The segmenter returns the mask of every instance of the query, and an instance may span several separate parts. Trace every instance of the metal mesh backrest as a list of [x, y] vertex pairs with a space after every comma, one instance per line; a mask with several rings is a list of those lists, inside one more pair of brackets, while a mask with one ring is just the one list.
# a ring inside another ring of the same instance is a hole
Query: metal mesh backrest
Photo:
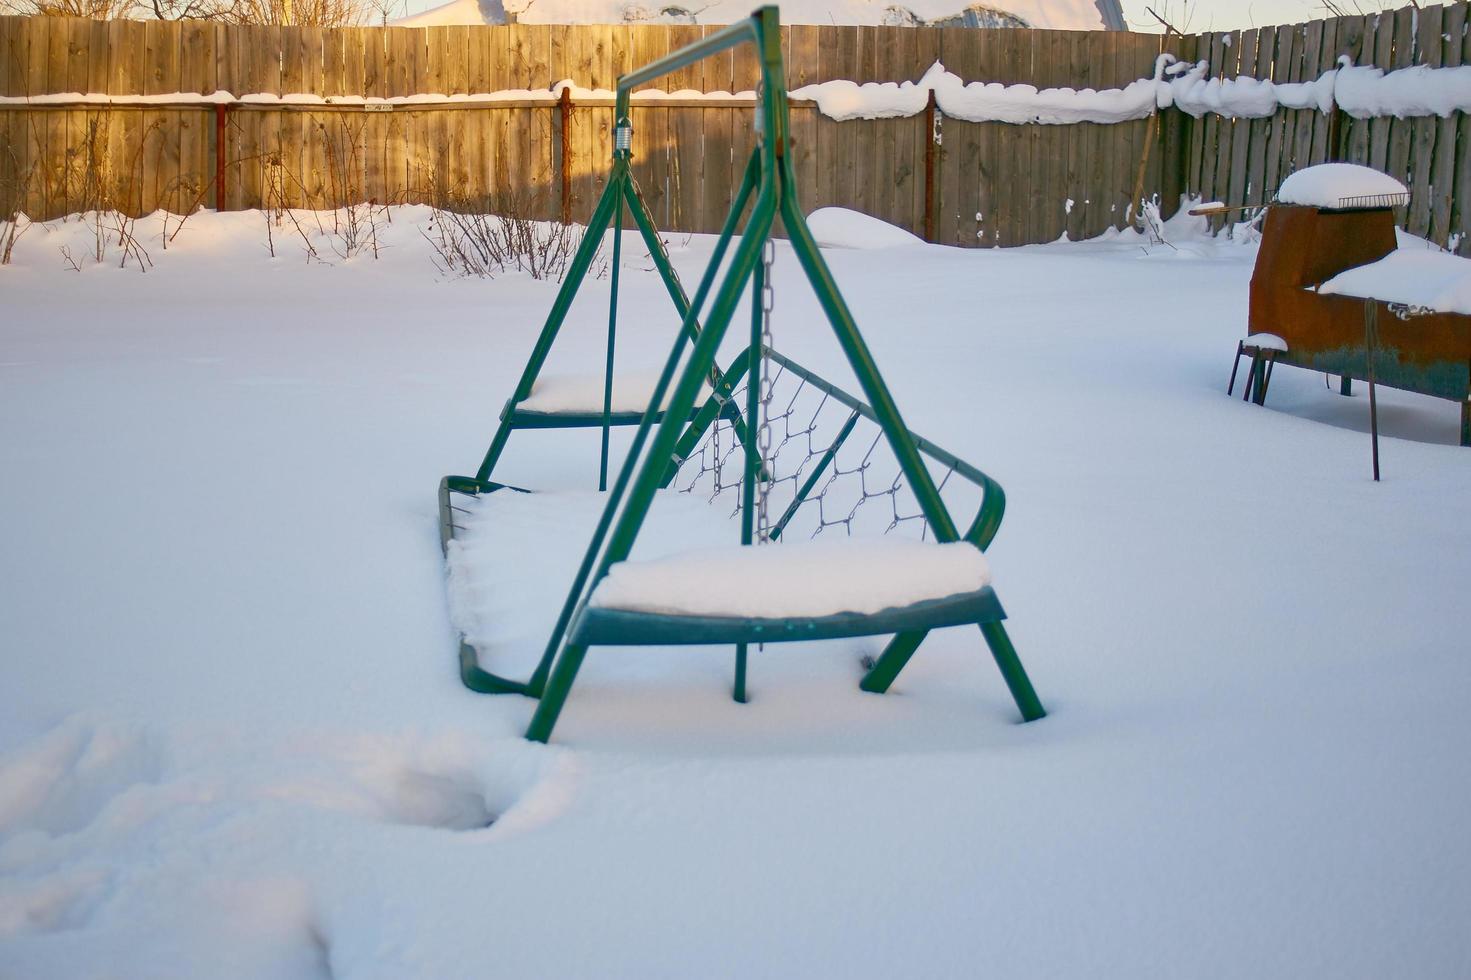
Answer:
[[[902, 534], [923, 539], [930, 537], [930, 528], [879, 425], [850, 397], [789, 362], [771, 364], [771, 392], [765, 420], [771, 431], [765, 486], [773, 537], [813, 537], [838, 531], [848, 535]], [[669, 488], [677, 492], [696, 495], [729, 509], [731, 517], [739, 515], [743, 500], [744, 450], [730, 419], [719, 418], [692, 452], [682, 462]], [[921, 454], [948, 508], [956, 517], [977, 511], [983, 491], [975, 481], [957, 469], [963, 465], [952, 458], [938, 459], [928, 443], [920, 442]], [[745, 406], [746, 389], [744, 380], [731, 394], [735, 405]]]

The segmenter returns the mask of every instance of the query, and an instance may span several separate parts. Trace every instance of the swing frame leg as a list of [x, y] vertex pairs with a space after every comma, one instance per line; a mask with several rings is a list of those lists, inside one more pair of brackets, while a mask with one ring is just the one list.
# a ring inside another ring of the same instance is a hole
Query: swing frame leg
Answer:
[[1228, 383], [1228, 396], [1233, 394], [1241, 359], [1245, 355], [1244, 342], [1239, 341], [1230, 376]]
[[1047, 715], [1038, 697], [1002, 623], [998, 620], [979, 624], [980, 630], [1025, 722], [1039, 720]]
[[928, 634], [927, 630], [895, 634], [878, 659], [859, 683], [860, 689], [872, 693], [885, 694]]
[[583, 645], [568, 645], [557, 658], [541, 695], [535, 712], [524, 736], [527, 740], [546, 743], [549, 739], [587, 652], [587, 647]]
[[748, 644], [742, 643], [736, 645], [735, 671], [732, 696], [735, 702], [744, 704], [748, 702], [747, 685], [747, 674]]
[[[978, 623], [981, 633], [1025, 722], [1031, 722], [1045, 717], [1046, 713], [1001, 621]], [[927, 630], [896, 634], [877, 661], [860, 682], [860, 689], [872, 693], [886, 693], [927, 635]]]

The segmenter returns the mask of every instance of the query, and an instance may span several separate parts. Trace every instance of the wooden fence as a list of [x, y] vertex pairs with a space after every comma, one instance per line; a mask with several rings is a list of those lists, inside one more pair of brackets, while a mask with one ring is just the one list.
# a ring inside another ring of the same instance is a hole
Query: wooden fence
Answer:
[[[1233, 204], [1261, 204], [1270, 200], [1281, 180], [1297, 168], [1329, 161], [1354, 162], [1387, 172], [1404, 182], [1412, 196], [1402, 221], [1405, 229], [1466, 254], [1471, 242], [1471, 124], [1466, 116], [1355, 119], [1338, 109], [1327, 115], [1315, 109], [1283, 110], [1265, 119], [1231, 119], [1212, 115], [1192, 122], [1183, 183], [1192, 194]], [[1184, 38], [1185, 57], [1209, 60], [1212, 76], [1249, 76], [1281, 82], [1308, 81], [1335, 67], [1340, 56], [1388, 71], [1418, 65], [1437, 67], [1471, 64], [1471, 36], [1467, 36], [1467, 3], [1321, 20], [1304, 24]]]
[[[234, 105], [222, 127], [214, 106], [0, 107], [0, 207], [48, 217], [105, 202], [133, 213], [192, 207], [333, 206], [352, 200], [403, 201], [452, 200], [469, 206], [514, 203], [548, 217], [559, 215], [566, 186], [574, 219], [590, 212], [610, 156], [611, 107], [605, 102], [559, 104], [546, 99], [368, 111], [359, 107]], [[547, 89], [566, 77], [589, 89], [611, 89], [618, 74], [698, 38], [711, 27], [538, 26], [341, 29], [234, 27], [195, 22], [84, 21], [59, 18], [0, 18], [0, 96], [79, 92], [126, 96], [216, 92], [382, 97]], [[937, 147], [927, 117], [840, 122], [821, 116], [810, 102], [792, 105], [794, 149], [804, 207], [853, 206], [922, 233], [929, 222], [936, 240], [991, 245], [1095, 234], [1121, 222], [1149, 132], [1144, 120], [1115, 126], [1024, 126], [944, 120]], [[1161, 39], [1122, 33], [811, 27], [797, 26], [782, 31], [790, 87], [837, 78], [861, 82], [916, 79], [937, 59], [967, 78], [1014, 83], [1116, 86], [1150, 73]], [[685, 101], [635, 107], [636, 173], [662, 226], [704, 232], [718, 228], [751, 141], [751, 107]], [[750, 51], [737, 50], [682, 70], [660, 84], [665, 90], [736, 91], [754, 89], [759, 69]], [[216, 170], [224, 163], [223, 200], [216, 201]], [[1154, 187], [1159, 179], [1159, 153], [1150, 153]]]
[[[195, 207], [336, 206], [356, 201], [428, 201], [469, 208], [516, 207], [541, 217], [585, 218], [597, 198], [611, 151], [611, 102], [528, 97], [514, 102], [467, 101], [369, 111], [358, 105], [0, 105], [0, 211], [49, 217], [100, 205], [137, 213]], [[1291, 169], [1328, 159], [1358, 160], [1408, 177], [1414, 193], [1408, 227], [1444, 243], [1464, 234], [1468, 168], [1463, 117], [1361, 120], [1309, 110], [1284, 110], [1267, 119], [1192, 118], [1177, 110], [1117, 124], [1021, 125], [920, 116], [836, 122], [808, 103], [793, 102], [793, 149], [803, 205], [855, 207], [945, 243], [990, 246], [1089, 237], [1124, 224], [1136, 191], [1158, 198], [1167, 217], [1185, 191], [1234, 204], [1261, 203]], [[564, 78], [588, 89], [611, 89], [618, 74], [698, 38], [714, 28], [670, 26], [543, 26], [330, 29], [226, 26], [207, 23], [0, 17], [0, 95], [29, 97], [70, 92], [149, 97], [215, 93], [387, 98], [549, 89]], [[1212, 76], [1253, 75], [1291, 81], [1313, 79], [1342, 53], [1386, 67], [1461, 63], [1467, 5], [1421, 9], [1415, 31], [1410, 11], [1224, 34], [1169, 38], [1128, 33], [795, 26], [782, 31], [789, 87], [841, 78], [859, 82], [916, 79], [937, 60], [965, 80], [1103, 89], [1150, 76], [1160, 50], [1210, 62]], [[751, 141], [751, 105], [674, 100], [634, 106], [635, 172], [662, 227], [707, 232], [719, 227]], [[738, 91], [755, 87], [758, 66], [749, 51], [739, 50], [690, 66], [660, 83], [665, 90]]]

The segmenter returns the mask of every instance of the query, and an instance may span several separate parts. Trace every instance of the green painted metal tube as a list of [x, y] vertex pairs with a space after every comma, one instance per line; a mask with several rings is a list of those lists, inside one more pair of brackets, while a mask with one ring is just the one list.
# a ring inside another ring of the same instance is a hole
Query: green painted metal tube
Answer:
[[889, 688], [927, 635], [929, 631], [913, 631], [895, 635], [873, 666], [860, 681], [860, 689], [872, 693], [886, 693]]
[[615, 207], [621, 202], [624, 184], [627, 177], [627, 163], [616, 161], [610, 174], [609, 182], [586, 229], [582, 240], [555, 299], [551, 311], [515, 390], [513, 397], [518, 402], [529, 396], [532, 385], [543, 364], [590, 265], [601, 245], [602, 235], [610, 225]]
[[782, 216], [790, 241], [863, 391], [888, 439], [913, 493], [939, 542], [958, 541], [959, 534], [927, 469], [924, 465], [872, 356], [808, 228], [795, 196], [795, 179], [791, 176], [789, 164], [784, 161], [782, 172], [783, 191], [781, 195]]
[[[760, 151], [753, 151], [749, 158], [739, 187], [697, 291], [692, 305], [695, 310], [703, 309], [704, 303], [718, 273], [741, 217], [758, 184], [761, 168]], [[712, 393], [724, 393], [719, 400], [705, 404], [677, 443], [675, 453], [680, 459], [691, 450], [718, 415], [724, 399], [734, 387], [735, 380], [731, 373], [736, 371], [741, 358], [736, 358], [723, 374], [712, 365]], [[733, 420], [737, 437], [744, 443], [747, 437], [744, 425], [738, 420]], [[678, 466], [670, 466], [660, 488], [673, 479]]]
[[1004, 491], [997, 482], [988, 477], [984, 477], [982, 482], [983, 496], [982, 505], [962, 539], [972, 542], [984, 553], [996, 536], [1005, 513], [1006, 499]]
[[[754, 424], [760, 413], [762, 251], [778, 216], [783, 220], [795, 251], [870, 405], [843, 394], [833, 394], [853, 411], [840, 434], [778, 524], [777, 534], [811, 491], [861, 414], [879, 424], [936, 538], [944, 543], [960, 537], [921, 455], [922, 450], [982, 487], [984, 502], [963, 538], [983, 549], [994, 536], [1005, 510], [1005, 495], [991, 478], [910, 434], [800, 212], [787, 148], [789, 123], [775, 7], [764, 7], [744, 21], [618, 80], [617, 117], [625, 116], [632, 88], [747, 40], [755, 42], [761, 58], [763, 91], [759, 143], [749, 163], [738, 205], [732, 210], [694, 300], [684, 312], [682, 328], [644, 414], [539, 666], [528, 686], [542, 697], [525, 736], [544, 743], [550, 736], [588, 649], [576, 624], [584, 621], [586, 600], [611, 565], [628, 557], [657, 490], [672, 478], [675, 450], [688, 451], [727, 408], [730, 392], [742, 372], [748, 378], [747, 421]], [[1032, 720], [1045, 714], [1000, 622], [985, 622], [980, 628], [1025, 719]], [[899, 631], [862, 683], [865, 690], [886, 690], [927, 634], [930, 620], [888, 624]], [[626, 177], [621, 191], [652, 251], [679, 308], [683, 293], [626, 167], [626, 154], [614, 154]], [[714, 360], [749, 279], [753, 289], [751, 344], [722, 376]], [[764, 477], [754, 430], [746, 441], [742, 541], [751, 544], [756, 480]], [[757, 192], [746, 227], [714, 298], [703, 332], [696, 322], [753, 187]], [[744, 700], [747, 644], [738, 639], [735, 696]], [[715, 382], [715, 394], [695, 413], [695, 400], [707, 371]], [[682, 370], [685, 343], [694, 342]]]
[[[761, 477], [763, 468], [759, 445], [761, 420], [760, 391], [761, 357], [750, 356], [746, 370], [747, 382], [747, 416], [757, 428], [757, 437], [745, 441], [742, 495], [741, 543], [748, 546], [753, 540], [755, 485]], [[753, 268], [751, 276], [751, 299], [752, 303], [751, 340], [748, 350], [755, 352], [762, 348], [762, 295], [764, 284], [764, 266], [759, 260]]]
[[[762, 190], [727, 276], [715, 298], [711, 313], [670, 400], [669, 409], [660, 423], [628, 495], [627, 504], [619, 511], [628, 478], [640, 456], [635, 448], [629, 453], [618, 481], [605, 504], [595, 536], [566, 606], [582, 607], [582, 591], [588, 577], [582, 572], [591, 564], [601, 538], [616, 513], [618, 517], [592, 579], [594, 585], [604, 577], [610, 564], [627, 558], [663, 473], [657, 461], [666, 459], [680, 428], [677, 414], [689, 415], [702, 380], [702, 373], [713, 360], [765, 237], [769, 234], [775, 211], [773, 182], [763, 174]], [[566, 646], [555, 654], [541, 699], [525, 735], [529, 740], [545, 742], [549, 737], [587, 650], [582, 646]], [[662, 402], [685, 338], [682, 334], [651, 398], [651, 407]], [[574, 613], [560, 618], [547, 650], [558, 648]], [[636, 439], [646, 433], [651, 414], [640, 427]], [[540, 690], [536, 674], [530, 683]]]
[[677, 441], [660, 488], [665, 488], [672, 482], [680, 466], [699, 443], [708, 429], [722, 413], [745, 366], [749, 351], [747, 347], [727, 367], [720, 380], [713, 388], [711, 394], [695, 414], [690, 423]]
[[1029, 722], [1045, 717], [1046, 712], [1038, 698], [1002, 623], [998, 622], [980, 623], [980, 630], [1025, 721]]
[[[744, 440], [744, 478], [742, 484], [741, 543], [748, 546], [753, 544], [756, 484], [765, 474], [760, 445], [760, 434], [763, 424], [760, 401], [761, 357], [749, 356], [746, 370], [747, 386], [747, 408], [746, 417], [755, 428], [754, 437]], [[765, 283], [765, 267], [759, 257], [751, 272], [751, 318], [749, 351], [759, 352], [763, 345], [763, 295]], [[736, 645], [734, 698], [738, 703], [746, 700], [745, 694], [748, 650], [746, 643]]]
[[736, 648], [735, 671], [732, 696], [737, 703], [744, 703], [748, 702], [747, 691], [748, 645], [742, 642]]
[[[630, 490], [626, 508], [615, 525], [595, 578], [600, 580], [612, 563], [626, 559], [657, 489], [681, 427], [680, 418], [688, 416], [708, 368], [729, 325], [746, 282], [759, 258], [759, 252], [775, 218], [775, 187], [768, 174], [763, 174], [760, 193], [725, 280], [716, 295], [705, 327], [676, 386], [664, 419], [655, 432], [648, 454]], [[664, 391], [661, 385], [653, 395], [656, 401], [662, 398]]]
[[586, 653], [586, 646], [574, 646], [566, 649], [558, 660], [547, 681], [536, 710], [525, 734], [525, 738], [529, 740], [544, 743], [548, 740]]
[[[656, 268], [676, 308], [682, 317], [687, 316], [691, 305], [665, 248], [664, 243], [648, 211], [635, 177], [630, 172], [625, 193], [629, 212], [646, 245], [649, 249]], [[699, 324], [697, 318], [691, 322], [691, 331], [698, 334]]]
[[762, 12], [758, 11], [753, 17], [736, 22], [699, 41], [682, 48], [637, 70], [619, 77], [617, 81], [617, 95], [620, 102], [634, 88], [664, 76], [719, 52], [735, 47], [748, 41], [761, 42], [756, 27], [756, 19]]
[[[606, 491], [611, 420], [611, 409], [614, 374], [616, 334], [624, 203], [625, 194], [620, 196], [614, 207], [615, 215], [613, 224], [614, 234], [607, 337], [606, 346], [605, 385], [602, 418], [598, 491]], [[679, 312], [686, 313], [687, 309]]]
[[778, 7], [764, 6], [754, 12], [752, 16], [762, 68], [763, 82], [763, 106], [765, 140], [774, 158], [787, 159], [789, 124], [787, 96], [782, 56]]
[[[662, 415], [654, 411], [677, 367], [689, 336], [688, 331], [681, 331], [656, 386], [655, 396], [635, 432], [631, 445], [571, 586], [537, 666], [527, 685], [532, 696], [540, 697], [556, 656], [566, 635], [573, 616], [580, 605], [584, 592], [617, 510], [617, 502], [622, 499], [655, 419], [659, 419], [661, 425], [670, 418], [666, 412]], [[697, 311], [696, 307], [687, 316], [692, 319]]]
[[[627, 172], [627, 161], [615, 161], [608, 184], [596, 207], [536, 343], [514, 391], [511, 402], [518, 402], [527, 398], [563, 323], [573, 301], [600, 246], [601, 238], [611, 219], [614, 205], [621, 200], [623, 180]], [[508, 419], [499, 426], [476, 474], [478, 480], [488, 480], [514, 426]]]
[[[532, 353], [513, 393], [502, 413], [503, 424], [499, 426], [477, 472], [477, 479], [488, 480], [513, 430], [525, 426], [524, 420], [515, 418], [515, 404], [528, 396], [565, 319], [566, 315], [617, 208], [621, 220], [621, 206], [626, 203], [655, 259], [655, 264], [687, 332], [698, 333], [698, 320], [687, 317], [692, 303], [686, 296], [649, 215], [625, 158], [614, 160], [608, 184], [588, 225], [585, 234]], [[741, 193], [748, 199], [755, 184], [753, 155], [742, 184]], [[600, 465], [599, 489], [605, 488], [606, 462]], [[733, 234], [739, 215], [735, 213], [727, 220]], [[538, 422], [538, 427], [559, 427], [555, 422]], [[738, 434], [744, 439], [744, 426], [738, 426]], [[615, 279], [619, 263], [615, 260]], [[619, 241], [615, 241], [615, 253], [619, 247]]]
[[[592, 573], [597, 558], [601, 551], [616, 511], [615, 504], [625, 493], [654, 422], [669, 418], [667, 411], [661, 418], [654, 410], [661, 402], [683, 354], [685, 344], [694, 334], [683, 326], [660, 377], [650, 404], [633, 437], [631, 446], [567, 596], [537, 667], [528, 684], [533, 696], [540, 696], [548, 674]], [[686, 318], [686, 327], [697, 317], [714, 283], [722, 259], [734, 234], [736, 221], [732, 218], [727, 220], [714, 249], [711, 262], [702, 276]], [[757, 179], [756, 154], [752, 155], [753, 166], [748, 167], [740, 196], [748, 196]]]
[[[687, 320], [687, 326], [692, 339], [700, 332], [698, 317], [688, 318], [688, 312], [692, 304], [685, 294], [681, 283], [665, 248], [664, 243], [649, 213], [636, 180], [630, 171], [627, 195], [629, 207], [657, 269], [676, 307]], [[739, 194], [727, 220], [733, 230], [740, 213], [744, 208], [744, 202]], [[746, 427], [740, 418], [733, 421], [737, 436], [742, 442], [746, 442]], [[719, 384], [722, 377], [717, 367], [712, 365], [709, 375], [709, 382], [713, 388]], [[718, 270], [719, 258], [712, 256], [713, 263]], [[703, 307], [702, 297], [695, 307]]]
[[[641, 424], [620, 476], [608, 498], [582, 567], [530, 686], [541, 693], [541, 701], [526, 734], [527, 739], [544, 742], [550, 735], [586, 651], [586, 647], [570, 646], [558, 650], [574, 612], [583, 603], [583, 592], [602, 539], [616, 513], [618, 517], [591, 581], [599, 582], [613, 562], [626, 558], [651, 502], [662, 470], [653, 463], [666, 457], [679, 431], [678, 412], [690, 413], [706, 366], [712, 361], [760, 247], [771, 226], [774, 215], [773, 181], [763, 174], [762, 190], [729, 272], [717, 296], [705, 329], [696, 343], [649, 450], [628, 493], [627, 506], [618, 511], [631, 475], [639, 459], [641, 444], [652, 423], [652, 410]], [[682, 332], [651, 397], [651, 409], [662, 402], [687, 337]], [[554, 652], [548, 673], [548, 655]], [[544, 691], [538, 681], [546, 677]]]

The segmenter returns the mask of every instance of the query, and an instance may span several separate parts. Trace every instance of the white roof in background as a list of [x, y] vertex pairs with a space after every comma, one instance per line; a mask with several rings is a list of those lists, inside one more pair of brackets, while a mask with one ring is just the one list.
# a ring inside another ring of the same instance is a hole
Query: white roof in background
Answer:
[[[1000, 0], [979, 4], [966, 0], [786, 0], [780, 4], [782, 23], [838, 26], [930, 23], [964, 16], [969, 9], [971, 26], [1026, 26], [1043, 29], [1089, 30], [1124, 29], [1119, 0]], [[754, 0], [512, 0], [451, 0], [446, 4], [391, 22], [396, 26], [415, 27], [506, 23], [508, 9], [520, 24], [698, 23], [707, 25], [732, 23], [750, 15]]]

